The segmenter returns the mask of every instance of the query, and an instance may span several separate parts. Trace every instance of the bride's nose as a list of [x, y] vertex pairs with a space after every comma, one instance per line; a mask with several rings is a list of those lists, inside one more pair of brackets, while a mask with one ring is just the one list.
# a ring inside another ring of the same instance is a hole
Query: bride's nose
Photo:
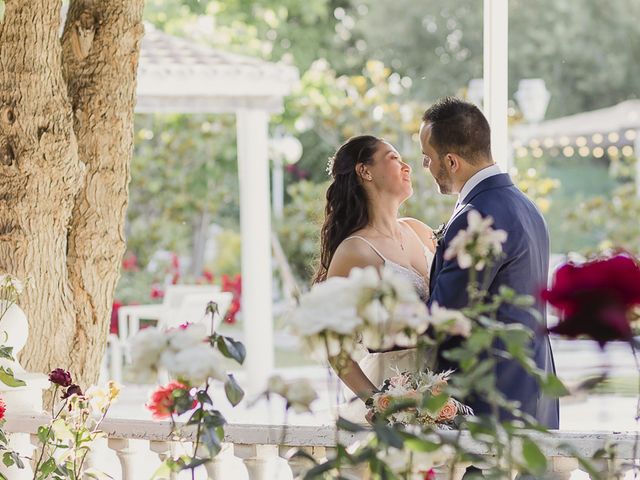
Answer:
[[412, 171], [412, 169], [410, 165], [404, 162], [403, 163], [402, 170], [406, 172], [411, 173]]

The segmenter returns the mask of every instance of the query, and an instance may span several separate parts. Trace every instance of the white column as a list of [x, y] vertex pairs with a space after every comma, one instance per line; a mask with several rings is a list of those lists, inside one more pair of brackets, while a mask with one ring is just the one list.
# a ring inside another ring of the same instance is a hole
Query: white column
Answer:
[[258, 393], [264, 389], [267, 379], [274, 366], [272, 302], [272, 279], [270, 243], [271, 234], [268, 147], [268, 113], [262, 110], [242, 109], [237, 112], [237, 146], [239, 171], [242, 256], [242, 309], [244, 329], [244, 342], [247, 349], [245, 364], [246, 380], [243, 385], [249, 396]]
[[284, 198], [284, 176], [282, 159], [277, 154], [273, 159], [272, 186], [272, 196], [273, 212], [274, 218], [279, 220], [283, 218]]
[[483, 49], [484, 67], [484, 112], [491, 127], [492, 156], [504, 172], [508, 171], [509, 165], [507, 110], [508, 110], [508, 0], [484, 0], [484, 45]]

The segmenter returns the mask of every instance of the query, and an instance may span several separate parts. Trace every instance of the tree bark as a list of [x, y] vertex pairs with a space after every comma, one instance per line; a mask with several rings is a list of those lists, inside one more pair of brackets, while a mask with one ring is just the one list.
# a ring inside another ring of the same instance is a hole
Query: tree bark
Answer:
[[22, 365], [29, 370], [44, 372], [59, 366], [71, 370], [76, 381], [85, 387], [96, 381], [106, 342], [113, 294], [124, 249], [123, 225], [128, 193], [127, 188], [132, 150], [135, 80], [142, 28], [143, 0], [71, 1], [62, 41], [59, 37], [61, 0], [8, 1], [0, 34], [0, 269], [32, 281], [20, 302], [31, 323], [29, 340], [21, 356]]

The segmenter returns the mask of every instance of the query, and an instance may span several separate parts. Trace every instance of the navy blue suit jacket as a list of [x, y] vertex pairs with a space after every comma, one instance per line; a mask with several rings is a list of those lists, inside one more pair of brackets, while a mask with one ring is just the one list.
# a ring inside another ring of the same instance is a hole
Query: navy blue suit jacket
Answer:
[[[444, 260], [443, 255], [449, 243], [459, 231], [467, 228], [467, 215], [470, 210], [476, 210], [484, 217], [489, 215], [494, 218], [493, 228], [506, 230], [508, 237], [503, 246], [503, 255], [490, 269], [486, 269], [481, 275], [488, 275], [489, 295], [496, 293], [501, 285], [509, 286], [519, 294], [533, 295], [536, 300], [535, 306], [546, 324], [546, 312], [543, 304], [539, 299], [539, 291], [546, 286], [549, 266], [549, 236], [545, 221], [536, 207], [512, 182], [508, 174], [499, 174], [486, 179], [476, 186], [462, 201], [463, 206], [451, 219], [437, 248], [432, 266], [430, 280], [430, 304], [434, 302], [449, 309], [459, 309], [468, 305], [467, 290], [469, 270], [461, 270], [456, 260]], [[558, 401], [543, 396], [537, 382], [515, 361], [503, 359], [499, 361], [497, 369], [497, 387], [508, 399], [520, 402], [522, 411], [531, 415], [549, 428], [558, 428], [559, 418]], [[539, 368], [550, 373], [555, 371], [553, 357], [549, 340], [535, 317], [525, 310], [504, 304], [497, 313], [497, 320], [506, 323], [519, 323], [528, 327], [534, 332], [534, 338], [530, 346], [533, 354], [533, 359]], [[475, 411], [481, 413], [489, 413], [489, 406], [480, 399], [468, 399]], [[457, 368], [439, 354], [438, 369]], [[452, 338], [443, 344], [439, 353], [459, 344], [460, 339]], [[509, 417], [509, 412], [502, 412], [502, 417]]]

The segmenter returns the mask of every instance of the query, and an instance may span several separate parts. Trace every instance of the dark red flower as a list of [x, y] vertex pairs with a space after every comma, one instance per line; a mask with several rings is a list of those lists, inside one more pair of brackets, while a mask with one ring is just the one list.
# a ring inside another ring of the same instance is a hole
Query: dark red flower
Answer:
[[137, 259], [137, 258], [133, 253], [129, 253], [123, 258], [122, 262], [122, 266], [123, 270], [128, 271], [134, 271], [138, 270]]
[[435, 480], [436, 478], [436, 473], [434, 469], [432, 468], [427, 471], [420, 471], [419, 473], [423, 476], [422, 479], [425, 480]]
[[119, 331], [118, 314], [119, 309], [123, 304], [117, 300], [113, 300], [110, 323], [110, 333], [113, 334], [118, 335]]
[[61, 368], [57, 368], [50, 372], [49, 377], [49, 381], [54, 384], [64, 387], [69, 387], [72, 383], [72, 378], [69, 372]]
[[75, 394], [76, 395], [81, 396], [84, 394], [83, 393], [79, 386], [75, 384], [71, 384], [67, 389], [66, 392], [62, 395], [61, 399], [65, 399]]
[[0, 421], [4, 420], [6, 411], [6, 405], [3, 399], [0, 398]]
[[640, 265], [630, 256], [620, 254], [610, 258], [592, 261], [579, 265], [565, 264], [556, 272], [552, 288], [542, 292], [542, 298], [558, 309], [562, 320], [556, 326], [549, 329], [550, 332], [570, 337], [587, 336], [597, 341], [602, 348], [607, 341], [618, 340], [630, 340], [632, 336], [629, 314], [634, 305], [640, 305]]
[[165, 294], [164, 290], [159, 287], [160, 286], [154, 285], [153, 285], [151, 289], [150, 298], [155, 299], [163, 298]]

